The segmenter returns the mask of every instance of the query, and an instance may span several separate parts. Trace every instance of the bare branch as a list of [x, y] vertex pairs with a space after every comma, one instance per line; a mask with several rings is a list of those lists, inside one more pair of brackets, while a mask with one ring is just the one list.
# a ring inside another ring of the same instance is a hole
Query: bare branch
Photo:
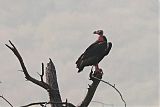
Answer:
[[126, 102], [123, 97], [121, 93], [115, 86], [115, 84], [113, 85], [108, 82], [105, 81], [94, 76], [91, 77], [95, 79], [96, 79], [105, 83], [112, 87], [117, 91], [121, 98], [121, 99], [125, 105], [125, 107], [126, 107]]
[[40, 74], [38, 73], [40, 77], [42, 82], [44, 82], [43, 78], [44, 74], [44, 64], [42, 62], [42, 74]]
[[44, 64], [42, 62], [42, 73], [41, 77], [42, 75], [42, 79], [43, 81], [44, 71]]
[[[5, 44], [9, 49], [11, 49], [15, 55], [16, 55], [20, 63], [27, 80], [27, 77], [30, 78], [30, 75], [28, 74], [27, 70], [24, 64], [23, 60], [17, 49], [16, 49], [16, 47], [13, 45], [13, 43], [9, 40], [10, 43], [11, 45], [11, 46], [8, 45], [7, 44]], [[11, 47], [11, 46], [13, 46]]]
[[14, 106], [6, 99], [6, 98], [1, 95], [0, 97], [5, 101], [12, 107]]
[[27, 105], [23, 106], [20, 107], [27, 107], [35, 105], [44, 105], [42, 106], [50, 104], [61, 105], [67, 105], [67, 107], [75, 107], [73, 104], [65, 102], [38, 102], [34, 103], [31, 103]]
[[22, 58], [20, 54], [12, 42], [9, 40], [9, 41], [11, 45], [12, 46], [10, 46], [6, 44], [5, 45], [11, 50], [13, 50], [11, 51], [15, 54], [19, 61], [22, 68], [22, 70], [24, 74], [26, 79], [34, 83], [47, 90], [50, 90], [50, 86], [48, 84], [41, 81], [37, 80], [36, 79], [31, 77], [28, 72], [26, 68]]

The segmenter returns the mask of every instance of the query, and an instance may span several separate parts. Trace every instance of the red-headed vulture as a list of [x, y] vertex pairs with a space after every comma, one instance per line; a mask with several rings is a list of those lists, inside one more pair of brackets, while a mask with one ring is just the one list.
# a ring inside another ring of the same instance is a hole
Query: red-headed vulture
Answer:
[[77, 68], [78, 68], [78, 72], [80, 72], [85, 68], [83, 67], [90, 66], [95, 66], [95, 71], [99, 71], [100, 68], [98, 66], [99, 62], [109, 53], [112, 47], [112, 43], [111, 42], [107, 42], [107, 40], [105, 36], [103, 34], [103, 30], [96, 30], [98, 31], [94, 31], [93, 33], [99, 35], [98, 40], [89, 46], [85, 51], [78, 59], [76, 62]]

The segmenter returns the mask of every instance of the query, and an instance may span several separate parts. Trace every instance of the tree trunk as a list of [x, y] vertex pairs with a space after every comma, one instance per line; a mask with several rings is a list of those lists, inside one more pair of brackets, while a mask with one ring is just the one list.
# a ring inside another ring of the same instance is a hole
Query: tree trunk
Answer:
[[[48, 90], [51, 103], [52, 102], [62, 102], [60, 94], [57, 80], [56, 71], [55, 67], [52, 61], [51, 62], [51, 58], [50, 61], [47, 65], [46, 70], [46, 82], [51, 88], [51, 90]], [[62, 107], [62, 105], [61, 104], [57, 105], [51, 104], [51, 107]]]
[[[96, 72], [98, 71], [94, 71], [94, 74], [92, 70], [91, 71], [90, 76], [90, 80], [91, 80], [94, 82], [90, 85], [89, 86], [88, 91], [86, 95], [86, 96], [82, 102], [79, 107], [88, 107], [88, 106], [90, 103], [93, 97], [100, 82], [100, 81], [102, 78], [103, 73], [101, 69], [100, 68], [101, 71]], [[94, 79], [97, 78], [99, 79]]]

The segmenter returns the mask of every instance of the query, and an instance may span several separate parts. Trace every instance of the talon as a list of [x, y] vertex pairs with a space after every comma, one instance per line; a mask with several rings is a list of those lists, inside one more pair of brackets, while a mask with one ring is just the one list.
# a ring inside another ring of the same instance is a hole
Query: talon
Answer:
[[99, 68], [95, 70], [94, 74], [103, 74], [103, 72], [101, 68]]

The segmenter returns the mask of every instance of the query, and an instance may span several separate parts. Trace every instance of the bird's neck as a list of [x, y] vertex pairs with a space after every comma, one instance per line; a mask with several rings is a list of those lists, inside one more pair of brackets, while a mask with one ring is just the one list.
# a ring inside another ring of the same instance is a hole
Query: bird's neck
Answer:
[[101, 42], [105, 41], [104, 40], [104, 39], [103, 35], [99, 35], [98, 40], [96, 41]]

